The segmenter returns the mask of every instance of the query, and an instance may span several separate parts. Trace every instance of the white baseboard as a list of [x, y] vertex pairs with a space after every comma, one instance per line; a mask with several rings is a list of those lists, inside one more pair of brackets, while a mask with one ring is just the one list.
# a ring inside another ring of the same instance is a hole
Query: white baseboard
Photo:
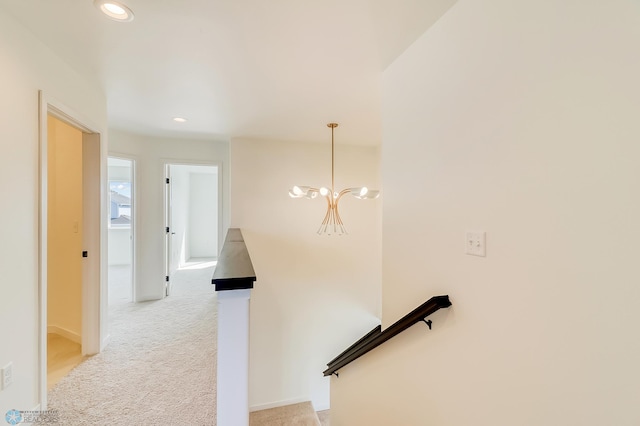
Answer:
[[59, 326], [53, 325], [48, 325], [47, 332], [59, 335], [79, 344], [82, 344], [82, 339], [80, 335], [76, 333]]
[[103, 340], [101, 345], [100, 352], [101, 352], [107, 347], [111, 340], [111, 336], [109, 333]]
[[322, 404], [324, 405], [316, 406], [314, 404], [314, 410], [317, 412], [321, 411], [330, 410], [330, 404]]
[[288, 405], [296, 404], [304, 402], [309, 401], [309, 398], [295, 398], [297, 399], [284, 400], [270, 403], [253, 405], [249, 407], [249, 411], [251, 412], [280, 407]]

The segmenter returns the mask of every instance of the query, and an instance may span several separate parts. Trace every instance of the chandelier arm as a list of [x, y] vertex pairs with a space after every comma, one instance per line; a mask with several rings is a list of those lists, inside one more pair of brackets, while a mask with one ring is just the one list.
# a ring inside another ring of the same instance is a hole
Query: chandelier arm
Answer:
[[335, 208], [335, 212], [337, 219], [338, 223], [339, 223], [343, 230], [343, 233], [346, 233], [346, 228], [345, 230], [344, 225], [341, 218], [339, 214], [338, 205], [338, 203], [342, 196], [349, 192], [348, 188], [347, 190], [340, 191], [340, 193], [334, 202]]
[[332, 206], [331, 200], [329, 196], [328, 195], [324, 197], [327, 199], [328, 206], [327, 204], [327, 211], [324, 218], [322, 223], [323, 225], [327, 223], [328, 223]]
[[339, 214], [339, 212], [338, 207], [336, 202], [335, 206], [335, 210], [336, 222], [340, 224], [341, 225], [343, 225], [343, 223]]
[[333, 210], [332, 206], [329, 206], [327, 212], [326, 220], [323, 223], [324, 228], [323, 229], [323, 233], [331, 233], [331, 226], [333, 225], [334, 221], [333, 214]]
[[342, 191], [334, 201], [334, 205], [336, 216], [339, 222], [342, 223], [338, 212], [338, 205], [339, 201], [342, 196], [344, 191]]
[[331, 214], [331, 201], [328, 195], [324, 197], [327, 199], [327, 210], [324, 218], [319, 228], [317, 233], [320, 235], [327, 232], [327, 228], [330, 222]]
[[331, 209], [331, 217], [329, 223], [329, 225], [333, 227], [333, 232], [336, 233], [338, 232], [337, 225], [338, 225], [337, 220], [336, 208], [335, 204], [332, 204]]
[[341, 197], [347, 193], [350, 193], [349, 189], [346, 189], [341, 191], [336, 199], [335, 198], [334, 204], [336, 223], [340, 226], [341, 232], [341, 233], [346, 234], [348, 234], [345, 227], [339, 214], [338, 203]]
[[326, 233], [328, 224], [330, 223], [331, 209], [331, 204], [330, 200], [326, 195], [325, 198], [327, 198], [327, 210], [325, 214], [325, 216], [317, 232], [320, 236], [322, 233]]
[[329, 225], [330, 229], [332, 226], [333, 230], [333, 233], [336, 233], [337, 231], [336, 227], [334, 211], [332, 205], [331, 212], [331, 217], [329, 221]]
[[348, 188], [341, 191], [340, 192], [336, 198], [335, 202], [337, 206], [338, 201], [342, 198], [342, 196], [350, 192], [350, 189]]
[[[325, 223], [321, 224], [317, 231], [317, 234], [320, 235], [325, 232], [326, 232], [326, 225], [323, 224]], [[324, 226], [324, 230], [323, 228]]]
[[339, 215], [339, 213], [336, 208], [336, 212], [335, 213], [337, 218], [336, 221], [340, 229], [340, 233], [342, 234], [346, 234], [347, 232], [345, 227]]

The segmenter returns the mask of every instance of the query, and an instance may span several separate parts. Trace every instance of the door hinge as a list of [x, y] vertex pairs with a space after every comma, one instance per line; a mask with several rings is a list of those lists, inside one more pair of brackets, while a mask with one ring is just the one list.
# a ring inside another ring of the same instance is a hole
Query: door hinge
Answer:
[[167, 234], [168, 233], [170, 232], [170, 228], [168, 227], [165, 228]]
[[83, 250], [82, 255], [83, 258], [87, 258], [88, 256], [88, 251], [84, 251]]
[[165, 181], [167, 185], [168, 184], [170, 183], [170, 179], [168, 178], [167, 177]]
[[165, 278], [165, 281], [168, 282], [169, 282], [169, 278], [168, 274]]

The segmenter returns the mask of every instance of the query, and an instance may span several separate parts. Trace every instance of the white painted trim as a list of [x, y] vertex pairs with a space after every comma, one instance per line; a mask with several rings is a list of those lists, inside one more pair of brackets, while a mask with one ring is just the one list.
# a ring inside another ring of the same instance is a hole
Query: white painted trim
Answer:
[[[100, 260], [105, 257], [106, 233], [101, 229], [101, 225], [106, 226], [106, 204], [102, 201], [106, 194], [106, 182], [102, 177], [101, 171], [106, 169], [102, 156], [100, 134], [94, 133], [83, 133], [82, 140], [83, 170], [82, 174], [84, 183], [89, 185], [83, 185], [83, 250], [88, 250], [89, 256], [83, 260], [82, 301], [82, 356], [91, 355], [101, 352], [101, 323], [103, 316], [106, 322], [105, 310], [101, 309], [102, 291], [106, 286], [106, 281], [102, 280], [104, 263]], [[95, 186], [99, 187], [99, 193], [95, 195]], [[97, 280], [97, 289], [95, 284]]]
[[40, 406], [47, 408], [47, 314], [47, 243], [48, 223], [47, 219], [48, 201], [47, 181], [48, 171], [47, 128], [48, 121], [47, 118], [47, 103], [42, 91], [39, 91], [39, 168], [40, 172], [39, 181], [39, 249], [39, 271], [38, 275], [39, 309], [39, 389], [38, 388]]
[[[100, 187], [100, 213], [106, 210], [106, 169], [107, 147], [106, 129], [96, 125], [85, 116], [45, 93], [42, 89], [38, 94], [39, 98], [38, 110], [39, 114], [39, 216], [38, 225], [39, 257], [38, 261], [39, 345], [39, 374], [38, 387], [39, 405], [43, 411], [47, 409], [47, 335], [48, 331], [47, 316], [47, 239], [48, 225], [47, 221], [48, 193], [48, 114], [58, 118], [81, 130], [86, 134], [95, 134], [99, 142], [100, 169], [99, 173]], [[107, 222], [104, 214], [100, 214], [98, 219], [99, 235], [99, 258], [97, 264], [99, 279], [98, 287], [92, 286], [83, 287], [82, 339], [83, 353], [87, 354], [98, 353], [104, 348], [108, 340], [107, 329], [107, 317], [106, 254]]]
[[111, 335], [109, 334], [107, 334], [106, 337], [104, 337], [102, 344], [101, 351], [110, 343], [111, 339]]
[[48, 334], [56, 334], [72, 341], [81, 345], [82, 341], [82, 337], [78, 334], [65, 328], [54, 325], [48, 325], [47, 330]]
[[[289, 405], [297, 404], [305, 402], [310, 401], [310, 398], [297, 398], [285, 400], [278, 401], [269, 403], [261, 404], [250, 406], [249, 411], [252, 412], [281, 407]], [[321, 410], [314, 409], [316, 412]]]
[[[164, 226], [169, 228], [172, 233], [172, 217], [173, 209], [170, 201], [173, 199], [172, 193], [171, 170], [170, 164], [164, 162], [163, 167], [164, 172], [163, 187], [163, 208]], [[173, 248], [171, 243], [173, 234], [165, 232], [164, 239], [164, 266], [165, 280], [169, 279], [163, 283], [162, 296], [164, 298], [171, 294], [171, 266], [172, 250]], [[169, 181], [168, 185], [166, 182], [167, 178]]]
[[47, 113], [62, 121], [71, 125], [79, 129], [84, 133], [97, 133], [84, 125], [77, 119], [72, 116], [73, 112], [66, 107], [62, 105], [55, 105], [51, 102], [47, 102]]

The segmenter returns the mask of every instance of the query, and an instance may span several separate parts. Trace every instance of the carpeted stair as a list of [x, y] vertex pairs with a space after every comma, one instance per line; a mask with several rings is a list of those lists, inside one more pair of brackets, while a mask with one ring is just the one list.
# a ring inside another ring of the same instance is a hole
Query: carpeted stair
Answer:
[[322, 426], [311, 402], [306, 402], [290, 405], [269, 409], [257, 411], [250, 413], [250, 426]]

